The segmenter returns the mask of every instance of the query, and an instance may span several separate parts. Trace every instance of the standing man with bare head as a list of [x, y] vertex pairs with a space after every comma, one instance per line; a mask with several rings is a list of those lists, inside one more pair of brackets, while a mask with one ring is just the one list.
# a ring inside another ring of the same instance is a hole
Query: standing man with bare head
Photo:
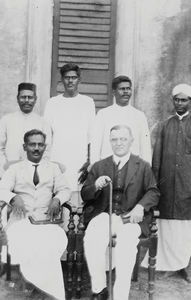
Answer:
[[63, 66], [60, 70], [61, 78], [64, 88], [64, 92], [61, 94], [48, 100], [45, 110], [45, 118], [50, 122], [53, 132], [53, 143], [51, 155], [51, 159], [63, 163], [66, 167], [66, 173], [73, 192], [73, 199], [78, 202], [78, 185], [79, 171], [80, 169], [88, 159], [88, 145], [91, 140], [91, 134], [95, 113], [95, 106], [92, 98], [88, 96], [80, 94], [78, 88], [81, 78], [81, 71], [78, 65], [70, 63]]
[[132, 82], [130, 78], [126, 76], [122, 75], [114, 78], [112, 82], [112, 86], [113, 94], [115, 98], [115, 103], [99, 111], [96, 117], [96, 119], [91, 149], [91, 158], [92, 162], [94, 162], [104, 158], [112, 154], [112, 151], [109, 139], [110, 129], [114, 126], [118, 124], [125, 124], [131, 128], [134, 138], [132, 146], [132, 153], [139, 156], [143, 159], [151, 163], [151, 154], [150, 135], [147, 120], [144, 113], [134, 107], [130, 103], [130, 99], [132, 95]]

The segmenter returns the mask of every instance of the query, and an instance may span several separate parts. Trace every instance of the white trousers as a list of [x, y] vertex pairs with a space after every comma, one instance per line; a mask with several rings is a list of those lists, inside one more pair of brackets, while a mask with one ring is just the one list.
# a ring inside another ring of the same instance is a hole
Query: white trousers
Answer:
[[65, 292], [60, 258], [67, 245], [67, 238], [64, 230], [57, 225], [50, 224], [46, 225], [33, 225], [26, 219], [24, 219], [11, 224], [6, 231], [8, 240], [9, 250], [13, 263], [17, 263], [20, 265], [20, 269], [25, 279], [29, 281], [43, 291], [59, 300], [65, 300]]
[[[127, 300], [129, 296], [130, 285], [131, 281], [131, 277], [133, 269], [136, 259], [137, 250], [137, 246], [141, 232], [140, 226], [137, 224], [123, 224], [120, 216], [113, 214], [112, 217], [112, 233], [117, 235], [116, 241], [115, 252], [116, 279], [113, 292], [114, 300]], [[106, 213], [102, 213], [90, 221], [86, 230], [84, 240], [84, 245], [85, 253], [90, 274], [91, 278], [92, 288], [92, 293], [98, 293], [106, 287], [106, 274], [105, 270], [106, 260], [106, 252], [109, 242], [109, 215]]]

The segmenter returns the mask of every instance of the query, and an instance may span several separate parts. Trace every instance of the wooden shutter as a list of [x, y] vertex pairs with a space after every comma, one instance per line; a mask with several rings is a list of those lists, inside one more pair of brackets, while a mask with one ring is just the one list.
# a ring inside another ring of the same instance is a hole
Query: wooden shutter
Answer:
[[64, 63], [73, 62], [79, 65], [82, 70], [82, 81], [79, 87], [80, 93], [88, 95], [94, 99], [97, 109], [107, 106], [111, 100], [111, 91], [110, 87], [114, 72], [114, 47], [115, 25], [115, 0], [61, 0], [57, 1], [55, 0], [54, 15], [54, 33], [53, 44], [52, 77], [51, 94], [52, 96], [57, 94], [63, 92], [63, 86], [60, 78], [59, 69]]

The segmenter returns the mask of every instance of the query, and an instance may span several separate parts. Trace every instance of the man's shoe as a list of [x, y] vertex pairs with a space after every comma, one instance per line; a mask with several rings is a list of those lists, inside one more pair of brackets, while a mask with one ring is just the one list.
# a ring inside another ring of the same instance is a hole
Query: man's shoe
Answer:
[[189, 283], [191, 283], [191, 279], [188, 274], [187, 270], [184, 268], [185, 269], [181, 269], [177, 271], [178, 275], [182, 278]]
[[108, 292], [107, 288], [105, 288], [99, 293], [93, 293], [90, 299], [93, 300], [107, 300], [108, 298]]

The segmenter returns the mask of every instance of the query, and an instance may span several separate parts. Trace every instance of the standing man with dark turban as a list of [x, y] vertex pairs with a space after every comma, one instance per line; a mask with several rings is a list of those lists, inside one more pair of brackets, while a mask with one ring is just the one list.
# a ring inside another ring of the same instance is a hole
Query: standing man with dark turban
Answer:
[[23, 137], [26, 132], [33, 129], [37, 129], [41, 130], [46, 134], [47, 138], [47, 148], [43, 157], [47, 157], [50, 150], [51, 140], [51, 128], [44, 119], [40, 116], [33, 112], [33, 109], [37, 99], [36, 90], [36, 85], [32, 83], [25, 82], [18, 84], [18, 89], [17, 100], [20, 110], [16, 112], [7, 114], [1, 118], [0, 123], [0, 179], [4, 171], [6, 164], [10, 162], [24, 159], [26, 155], [23, 149]]
[[176, 114], [163, 122], [159, 126], [153, 156], [153, 170], [156, 177], [161, 194], [159, 203], [160, 217], [158, 224], [159, 234], [157, 262], [157, 270], [166, 271], [177, 271], [180, 276], [187, 281], [191, 282], [186, 269], [189, 263], [191, 252], [191, 115], [189, 111], [191, 98], [191, 86], [186, 84], [178, 84], [172, 91], [172, 99]]

